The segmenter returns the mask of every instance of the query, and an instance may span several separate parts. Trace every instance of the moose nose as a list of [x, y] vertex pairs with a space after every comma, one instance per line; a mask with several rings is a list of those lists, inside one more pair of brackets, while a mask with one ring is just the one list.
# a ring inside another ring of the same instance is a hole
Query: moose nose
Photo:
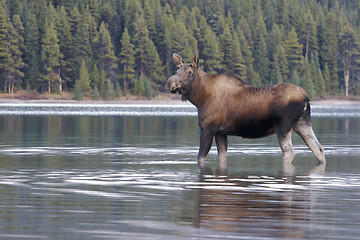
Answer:
[[173, 76], [169, 78], [165, 86], [165, 88], [166, 90], [171, 92], [175, 92], [177, 88], [176, 79], [175, 80], [174, 76]]

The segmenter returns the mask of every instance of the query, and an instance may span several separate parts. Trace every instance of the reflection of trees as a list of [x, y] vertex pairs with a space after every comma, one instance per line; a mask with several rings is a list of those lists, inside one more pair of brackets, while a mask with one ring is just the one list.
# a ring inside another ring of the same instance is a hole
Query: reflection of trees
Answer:
[[116, 140], [122, 142], [128, 140], [131, 142], [153, 142], [159, 139], [149, 139], [149, 137], [158, 138], [166, 138], [175, 142], [180, 138], [189, 138], [198, 141], [198, 128], [196, 118], [192, 117], [136, 117], [102, 116], [0, 116], [1, 123], [0, 141], [10, 141], [19, 142], [25, 137], [34, 136], [33, 145], [38, 141], [58, 142], [60, 137], [64, 137], [71, 142], [71, 138], [75, 137], [85, 143], [97, 142], [103, 138], [109, 140]]

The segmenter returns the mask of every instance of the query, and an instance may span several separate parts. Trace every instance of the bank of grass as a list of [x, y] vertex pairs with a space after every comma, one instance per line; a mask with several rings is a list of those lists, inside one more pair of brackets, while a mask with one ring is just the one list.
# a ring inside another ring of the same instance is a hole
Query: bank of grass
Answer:
[[90, 97], [84, 97], [80, 100], [74, 100], [74, 96], [73, 93], [65, 92], [62, 94], [52, 94], [46, 93], [40, 94], [34, 91], [32, 92], [27, 92], [22, 90], [12, 94], [4, 93], [0, 93], [0, 102], [5, 103], [24, 103], [28, 102], [35, 103], [82, 103], [106, 103], [137, 104], [135, 103], [143, 104], [147, 103], [148, 104], [179, 104], [183, 103], [180, 96], [176, 94], [164, 93], [160, 93], [150, 100], [145, 97], [133, 95], [120, 96], [120, 97], [109, 100], [101, 99], [95, 100]]

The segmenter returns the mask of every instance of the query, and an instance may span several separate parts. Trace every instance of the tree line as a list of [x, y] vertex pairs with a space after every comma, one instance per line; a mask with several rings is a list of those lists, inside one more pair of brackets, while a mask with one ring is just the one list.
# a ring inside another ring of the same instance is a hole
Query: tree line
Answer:
[[311, 98], [324, 98], [331, 95], [352, 96], [360, 94], [360, 3], [356, 0], [165, 0], [0, 0], [0, 84], [2, 91], [12, 93], [20, 89], [31, 91], [54, 93], [73, 92], [75, 98], [111, 99], [130, 94], [151, 98], [162, 91], [165, 80], [176, 71], [172, 58], [172, 52], [178, 53], [189, 62], [195, 53], [199, 53], [203, 70], [212, 74], [226, 72], [234, 74], [250, 84], [257, 86], [288, 82], [302, 86], [309, 94]]

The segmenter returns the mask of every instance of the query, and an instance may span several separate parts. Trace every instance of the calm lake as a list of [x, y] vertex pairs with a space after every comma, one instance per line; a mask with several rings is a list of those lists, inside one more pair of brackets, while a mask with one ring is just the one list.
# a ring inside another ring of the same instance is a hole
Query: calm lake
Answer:
[[312, 106], [312, 119], [314, 131], [325, 149], [327, 160], [327, 167], [318, 167], [316, 159], [297, 135], [292, 134], [296, 155], [292, 166], [283, 166], [276, 136], [255, 140], [230, 137], [227, 169], [217, 170], [217, 147], [213, 147], [207, 159], [207, 171], [201, 174], [196, 163], [199, 139], [196, 109], [190, 105], [142, 105], [36, 104], [0, 104], [0, 239], [241, 239], [360, 239], [360, 106]]

